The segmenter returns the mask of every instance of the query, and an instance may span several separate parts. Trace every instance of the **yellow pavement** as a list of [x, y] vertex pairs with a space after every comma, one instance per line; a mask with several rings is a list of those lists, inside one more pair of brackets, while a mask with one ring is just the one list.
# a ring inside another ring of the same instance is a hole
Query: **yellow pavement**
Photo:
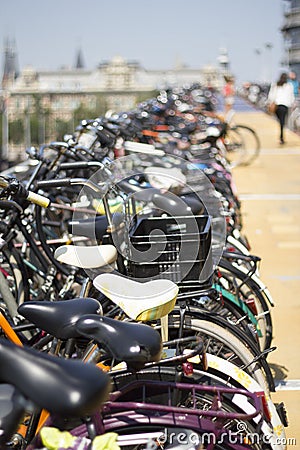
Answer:
[[270, 290], [276, 305], [272, 310], [274, 329], [274, 338], [273, 343], [277, 348], [268, 358], [277, 381], [283, 380], [282, 385], [272, 397], [275, 402], [285, 401], [290, 425], [286, 430], [287, 437], [292, 440], [287, 449], [300, 449], [300, 363], [299, 359], [300, 339], [299, 327], [300, 319], [300, 137], [288, 129], [285, 134], [286, 144], [279, 146], [279, 126], [276, 119], [262, 112], [244, 112], [235, 114], [234, 119], [235, 123], [249, 125], [256, 131], [261, 141], [262, 147], [260, 156], [251, 166], [233, 168], [233, 175], [242, 204], [243, 224], [243, 231], [248, 238], [252, 247], [252, 253], [262, 257], [261, 270], [261, 278]]

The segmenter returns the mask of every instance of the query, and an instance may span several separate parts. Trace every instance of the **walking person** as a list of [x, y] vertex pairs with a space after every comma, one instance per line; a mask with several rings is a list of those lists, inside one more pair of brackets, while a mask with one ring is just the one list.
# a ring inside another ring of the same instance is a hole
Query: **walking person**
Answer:
[[274, 104], [275, 108], [274, 112], [278, 120], [280, 127], [280, 143], [281, 145], [285, 143], [284, 136], [284, 130], [287, 117], [290, 108], [295, 101], [294, 91], [291, 83], [289, 83], [287, 73], [282, 73], [277, 83], [272, 84], [268, 96], [268, 104]]
[[293, 71], [290, 71], [288, 77], [288, 81], [292, 84], [295, 98], [297, 98], [299, 94], [299, 82], [297, 78], [297, 74]]
[[224, 76], [225, 84], [223, 88], [224, 106], [224, 112], [225, 116], [227, 115], [232, 108], [234, 103], [235, 88], [234, 87], [234, 78], [231, 76]]

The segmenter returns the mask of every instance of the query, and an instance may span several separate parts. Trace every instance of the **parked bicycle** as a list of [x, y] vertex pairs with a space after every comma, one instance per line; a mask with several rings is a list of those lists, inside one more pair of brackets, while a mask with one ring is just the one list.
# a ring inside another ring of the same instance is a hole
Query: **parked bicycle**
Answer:
[[[189, 88], [161, 91], [157, 97], [141, 104], [135, 110], [82, 121], [72, 135], [63, 142], [54, 142], [26, 152], [35, 163], [19, 181], [17, 174], [0, 177], [0, 258], [0, 347], [8, 361], [14, 347], [6, 346], [8, 340], [17, 346], [15, 361], [31, 361], [40, 354], [45, 378], [49, 352], [59, 361], [80, 360], [106, 372], [114, 388], [109, 398], [100, 402], [87, 420], [84, 411], [74, 413], [84, 422], [69, 420], [73, 413], [53, 408], [64, 421], [58, 421], [47, 413], [48, 397], [30, 397], [31, 382], [23, 369], [15, 387], [26, 399], [20, 403], [28, 408], [28, 399], [37, 403], [37, 410], [28, 409], [22, 438], [14, 437], [19, 448], [42, 446], [38, 430], [56, 434], [58, 428], [82, 439], [81, 445], [90, 445], [91, 441], [113, 431], [115, 444], [129, 449], [182, 447], [175, 427], [197, 434], [197, 446], [208, 449], [283, 449], [284, 445], [276, 441], [276, 432], [284, 437], [285, 414], [283, 404], [273, 404], [269, 394], [276, 388], [266, 356], [273, 350], [271, 308], [275, 303], [260, 277], [260, 258], [251, 254], [249, 243], [244, 235], [241, 208], [231, 169], [238, 164], [249, 164], [239, 153], [246, 141], [236, 129], [239, 144], [230, 161], [230, 147], [225, 135], [234, 125], [218, 118], [213, 111], [213, 99], [196, 85]], [[241, 419], [247, 424], [240, 442], [233, 444], [228, 437], [237, 433]], [[10, 370], [17, 372], [18, 365], [0, 370], [0, 383], [8, 383]], [[214, 443], [202, 438], [210, 430], [214, 436]], [[251, 434], [259, 436], [259, 442], [248, 441]], [[225, 442], [216, 442], [223, 428]], [[260, 152], [256, 148], [250, 155], [252, 159]], [[61, 369], [58, 361], [52, 377]], [[29, 386], [22, 392], [22, 382]], [[174, 431], [175, 443], [169, 440]], [[164, 434], [166, 442], [159, 440]]]

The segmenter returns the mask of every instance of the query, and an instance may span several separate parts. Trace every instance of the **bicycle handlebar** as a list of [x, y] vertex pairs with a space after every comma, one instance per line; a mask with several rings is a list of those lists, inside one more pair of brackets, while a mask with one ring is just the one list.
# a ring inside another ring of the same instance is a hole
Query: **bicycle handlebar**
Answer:
[[62, 179], [48, 180], [42, 181], [38, 181], [37, 183], [37, 187], [42, 188], [66, 187], [77, 185], [80, 185], [85, 186], [98, 193], [103, 193], [103, 186], [98, 185], [87, 179], [83, 178], [64, 178]]
[[0, 177], [0, 187], [4, 188], [7, 192], [7, 195], [10, 195], [18, 197], [22, 200], [26, 200], [32, 203], [40, 206], [44, 208], [49, 207], [50, 203], [50, 199], [44, 196], [28, 190], [26, 188], [20, 181], [14, 178], [9, 179], [3, 178], [5, 177]]
[[18, 212], [22, 213], [23, 211], [22, 207], [16, 202], [12, 200], [0, 200], [0, 209], [7, 210], [14, 209]]
[[52, 159], [44, 157], [44, 151], [47, 149], [55, 150], [58, 154], [58, 156], [63, 155], [73, 160], [78, 161], [86, 161], [86, 157], [80, 152], [84, 151], [89, 157], [93, 157], [93, 153], [88, 148], [81, 146], [77, 145], [73, 146], [66, 142], [54, 141], [49, 144], [45, 144], [40, 146], [39, 150], [34, 147], [27, 148], [26, 151], [30, 158], [35, 159], [39, 161], [48, 165], [51, 165]]
[[38, 181], [36, 184], [38, 188], [49, 188], [62, 187], [66, 187], [71, 186], [71, 183], [72, 179], [70, 178], [64, 178], [62, 179], [56, 179], [52, 180]]
[[69, 148], [69, 144], [65, 142], [61, 141], [52, 141], [48, 146], [48, 148], [55, 150], [58, 150], [62, 148], [64, 149], [68, 149]]
[[261, 257], [254, 255], [245, 255], [240, 253], [228, 251], [223, 251], [222, 256], [227, 259], [240, 259], [247, 262], [253, 262], [257, 263], [257, 262], [261, 261]]
[[59, 169], [60, 170], [65, 170], [84, 169], [96, 167], [97, 167], [103, 170], [104, 166], [101, 162], [97, 161], [79, 161], [77, 162], [71, 162], [61, 163]]

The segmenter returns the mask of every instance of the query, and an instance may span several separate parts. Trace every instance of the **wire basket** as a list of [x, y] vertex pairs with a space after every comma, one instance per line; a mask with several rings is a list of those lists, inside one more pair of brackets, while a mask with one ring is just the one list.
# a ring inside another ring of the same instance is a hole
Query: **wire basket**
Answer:
[[129, 275], [135, 278], [151, 279], [156, 278], [166, 278], [171, 280], [178, 284], [184, 285], [193, 282], [200, 284], [207, 282], [212, 273], [211, 236], [211, 218], [207, 215], [201, 215], [197, 216], [191, 215], [192, 216], [156, 217], [144, 217], [138, 218], [130, 230], [129, 235], [128, 271]]

